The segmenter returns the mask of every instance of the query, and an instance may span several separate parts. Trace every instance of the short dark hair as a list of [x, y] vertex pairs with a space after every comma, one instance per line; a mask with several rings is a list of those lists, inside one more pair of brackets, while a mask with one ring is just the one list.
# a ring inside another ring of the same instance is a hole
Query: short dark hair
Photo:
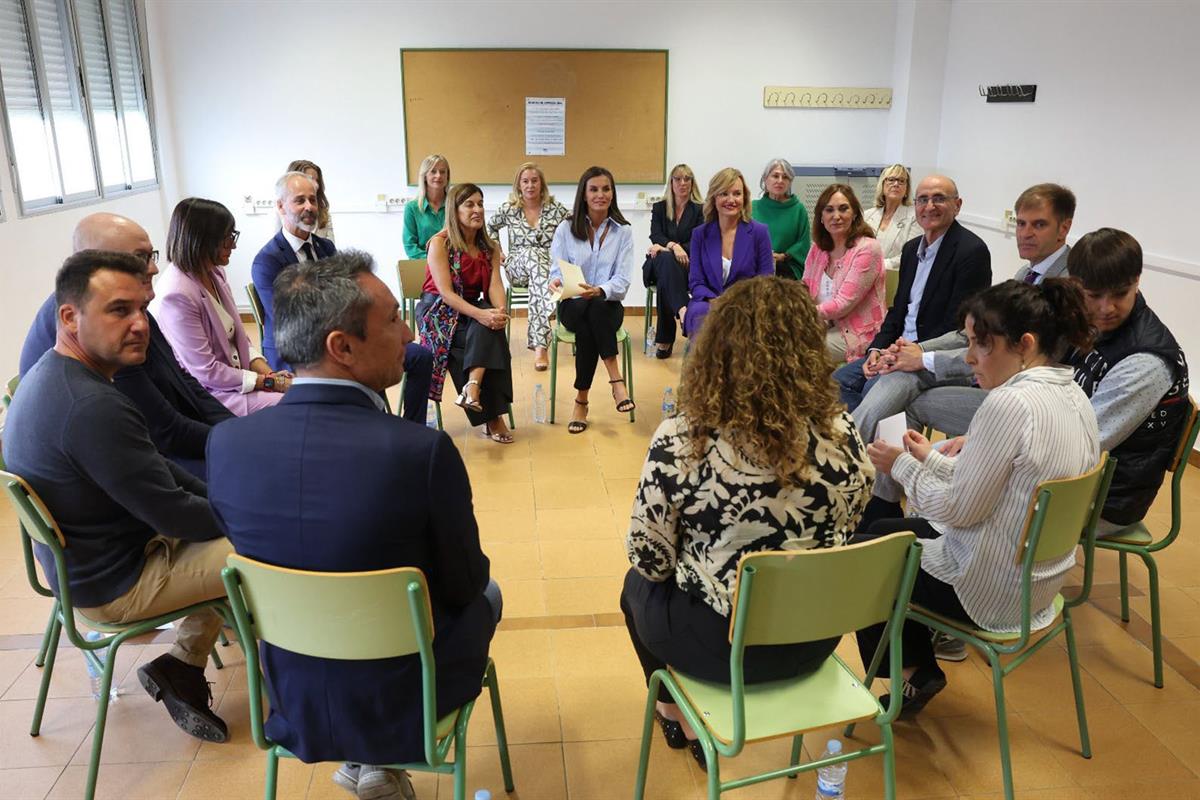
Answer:
[[1055, 217], [1061, 222], [1074, 218], [1076, 207], [1076, 196], [1070, 189], [1059, 184], [1051, 183], [1041, 183], [1028, 188], [1019, 195], [1014, 206], [1014, 211], [1018, 212], [1025, 207], [1044, 203], [1048, 204]]
[[583, 172], [579, 180], [570, 219], [570, 230], [576, 240], [587, 240], [589, 224], [586, 197], [586, 186], [588, 181], [593, 178], [602, 176], [607, 177], [612, 188], [613, 196], [608, 211], [608, 217], [622, 225], [629, 225], [628, 221], [619, 210], [617, 200], [615, 179], [608, 169], [598, 166], [592, 166]]
[[1071, 276], [1080, 280], [1085, 290], [1101, 292], [1125, 291], [1142, 275], [1143, 255], [1140, 244], [1129, 233], [1113, 228], [1100, 228], [1083, 236], [1071, 249], [1068, 256], [1068, 271]]
[[359, 275], [373, 273], [375, 264], [371, 255], [361, 250], [343, 250], [326, 259], [305, 262], [280, 272], [273, 285], [274, 296], [275, 342], [280, 355], [287, 362], [302, 367], [314, 366], [325, 358], [325, 339], [334, 331], [341, 331], [362, 339], [366, 339], [368, 311], [373, 300], [357, 280]]
[[106, 250], [86, 249], [69, 256], [64, 262], [56, 275], [55, 290], [55, 301], [58, 306], [69, 304], [79, 306], [85, 302], [88, 296], [91, 277], [100, 270], [108, 269], [132, 275], [144, 281], [147, 270], [146, 262], [132, 254]]
[[836, 183], [828, 186], [819, 197], [814, 208], [814, 219], [812, 239], [819, 249], [828, 252], [832, 251], [834, 244], [832, 236], [824, 226], [822, 219], [822, 211], [836, 193], [842, 193], [847, 200], [854, 215], [846, 241], [847, 247], [853, 247], [861, 237], [875, 238], [874, 231], [865, 221], [861, 205], [852, 188], [848, 185]]
[[215, 263], [218, 249], [224, 240], [234, 230], [235, 220], [228, 208], [216, 201], [191, 197], [180, 201], [172, 213], [167, 236], [167, 259], [181, 271], [191, 276], [195, 276]]
[[1064, 278], [1045, 279], [1038, 287], [1018, 280], [1009, 280], [979, 292], [965, 300], [959, 310], [959, 323], [963, 326], [970, 315], [976, 343], [988, 347], [993, 337], [1001, 337], [1015, 347], [1026, 332], [1037, 336], [1039, 351], [1053, 359], [1061, 359], [1069, 344], [1085, 352], [1091, 347], [1092, 330], [1082, 292], [1076, 281]]

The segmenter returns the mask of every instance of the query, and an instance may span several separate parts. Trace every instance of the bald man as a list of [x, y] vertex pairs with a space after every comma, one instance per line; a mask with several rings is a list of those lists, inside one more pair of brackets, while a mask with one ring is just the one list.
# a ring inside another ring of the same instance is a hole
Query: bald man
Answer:
[[[144, 364], [118, 370], [113, 380], [115, 387], [129, 398], [143, 415], [153, 443], [159, 452], [201, 479], [205, 478], [204, 452], [211, 426], [232, 417], [231, 413], [182, 368], [154, 319], [148, 315], [150, 326], [150, 341]], [[130, 253], [148, 264], [144, 285], [148, 301], [153, 298], [152, 278], [158, 272], [156, 251], [147, 232], [135, 222], [123, 216], [103, 212], [89, 215], [77, 224], [73, 236], [73, 252], [92, 249]], [[20, 373], [23, 377], [43, 355], [55, 346], [57, 305], [52, 294], [38, 311], [25, 341], [20, 358]]]

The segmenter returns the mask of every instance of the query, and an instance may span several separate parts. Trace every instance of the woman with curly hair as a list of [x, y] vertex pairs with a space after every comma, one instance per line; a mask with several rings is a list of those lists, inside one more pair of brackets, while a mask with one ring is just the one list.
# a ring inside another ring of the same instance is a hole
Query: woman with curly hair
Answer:
[[[667, 664], [707, 681], [729, 681], [729, 621], [738, 561], [745, 553], [842, 545], [853, 530], [869, 497], [875, 470], [830, 377], [833, 365], [825, 349], [825, 326], [804, 284], [767, 276], [740, 281], [715, 300], [683, 371], [678, 415], [664, 421], [654, 435], [636, 494], [626, 546], [631, 565], [620, 600], [630, 635], [646, 677]], [[801, 644], [747, 648], [744, 663], [747, 684], [798, 676], [820, 665], [836, 646], [837, 638]], [[666, 690], [660, 692], [656, 717], [671, 748], [688, 747], [703, 766], [703, 752]]]

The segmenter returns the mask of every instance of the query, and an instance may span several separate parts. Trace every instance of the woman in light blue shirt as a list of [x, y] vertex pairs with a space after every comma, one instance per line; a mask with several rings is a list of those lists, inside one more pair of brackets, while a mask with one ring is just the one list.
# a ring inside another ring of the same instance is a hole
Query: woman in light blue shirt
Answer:
[[602, 167], [594, 166], [587, 169], [580, 178], [571, 216], [558, 225], [551, 244], [551, 293], [557, 292], [562, 286], [562, 273], [558, 265], [559, 259], [580, 266], [584, 277], [581, 295], [561, 301], [558, 311], [559, 322], [576, 336], [576, 397], [568, 432], [575, 435], [587, 429], [588, 396], [598, 360], [606, 366], [617, 412], [630, 413], [635, 407], [619, 370], [617, 333], [621, 328], [624, 314], [622, 302], [630, 285], [633, 252], [632, 229], [617, 207], [614, 180], [610, 171]]

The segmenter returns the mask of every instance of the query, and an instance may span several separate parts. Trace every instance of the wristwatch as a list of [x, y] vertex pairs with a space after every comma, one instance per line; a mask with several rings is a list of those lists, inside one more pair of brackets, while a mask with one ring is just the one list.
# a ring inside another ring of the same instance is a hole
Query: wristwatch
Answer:
[[263, 379], [263, 386], [265, 390], [270, 391], [274, 390], [275, 386], [275, 378], [271, 376], [268, 376]]

